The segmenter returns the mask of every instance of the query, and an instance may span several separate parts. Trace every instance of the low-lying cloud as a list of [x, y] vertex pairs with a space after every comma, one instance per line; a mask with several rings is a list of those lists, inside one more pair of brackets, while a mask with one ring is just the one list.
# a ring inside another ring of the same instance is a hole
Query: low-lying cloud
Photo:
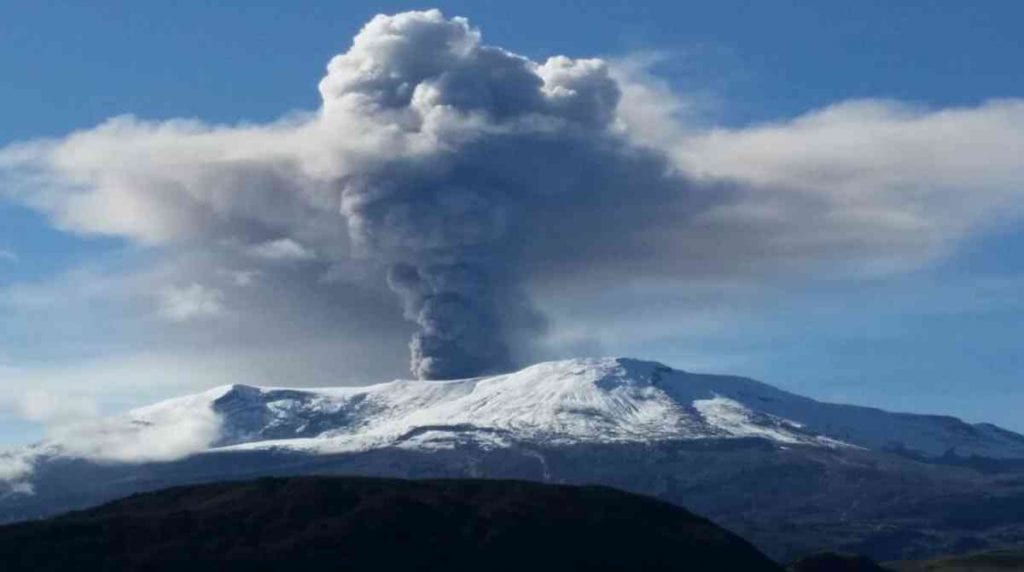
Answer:
[[33, 494], [31, 478], [39, 459], [58, 455], [89, 460], [98, 463], [132, 463], [174, 460], [207, 450], [220, 435], [221, 420], [202, 395], [181, 398], [134, 410], [122, 415], [111, 417], [98, 417], [93, 410], [57, 411], [53, 407], [67, 408], [66, 401], [53, 402], [47, 397], [41, 413], [49, 417], [57, 414], [59, 421], [51, 425], [45, 442], [20, 450], [0, 453], [0, 493]]

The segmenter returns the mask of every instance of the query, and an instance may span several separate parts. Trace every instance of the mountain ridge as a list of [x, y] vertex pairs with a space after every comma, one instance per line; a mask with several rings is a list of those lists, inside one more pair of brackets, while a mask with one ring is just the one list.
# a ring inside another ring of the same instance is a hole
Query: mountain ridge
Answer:
[[[764, 438], [779, 444], [824, 447], [854, 447], [934, 458], [945, 456], [1024, 460], [1024, 436], [989, 424], [970, 424], [950, 416], [891, 413], [880, 409], [819, 402], [747, 378], [684, 372], [653, 362], [622, 358], [590, 358], [541, 363], [509, 374], [445, 381], [397, 381], [360, 387], [290, 388], [233, 384], [143, 407], [93, 426], [79, 426], [73, 439], [45, 444], [57, 453], [114, 461], [130, 461], [137, 451], [141, 460], [163, 460], [210, 450], [286, 448], [315, 453], [353, 452], [391, 446], [431, 448], [456, 446], [468, 439], [493, 448], [538, 439], [556, 443], [648, 442], [683, 439]], [[177, 437], [161, 442], [165, 432], [192, 437], [188, 443]], [[94, 440], [85, 444], [91, 429]]]

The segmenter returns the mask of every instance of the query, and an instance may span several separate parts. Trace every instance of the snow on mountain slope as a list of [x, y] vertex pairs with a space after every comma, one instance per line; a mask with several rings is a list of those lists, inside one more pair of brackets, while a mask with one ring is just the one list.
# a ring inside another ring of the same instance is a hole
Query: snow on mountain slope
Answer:
[[[304, 391], [235, 385], [206, 393], [222, 422], [220, 434], [209, 446], [220, 450], [283, 447], [321, 452], [346, 452], [386, 446], [419, 447], [453, 447], [466, 440], [495, 447], [514, 442], [543, 440], [547, 444], [601, 443], [760, 436], [782, 443], [824, 446], [845, 446], [833, 439], [801, 429], [800, 424], [747, 408], [722, 396], [704, 378], [670, 370], [660, 364], [623, 359], [592, 359], [542, 363], [511, 374], [454, 381], [400, 381], [365, 387], [328, 388]], [[178, 409], [175, 399], [162, 405]]]
[[[319, 453], [338, 453], [386, 447], [449, 449], [467, 441], [486, 448], [541, 441], [546, 444], [614, 443], [693, 439], [759, 437], [784, 445], [901, 450], [932, 458], [950, 453], [998, 458], [1024, 458], [1024, 437], [988, 424], [971, 425], [951, 417], [891, 413], [869, 408], [822, 403], [740, 377], [695, 374], [674, 370], [657, 363], [626, 359], [604, 358], [547, 362], [505, 375], [453, 381], [397, 381], [370, 386], [311, 389], [262, 388], [242, 385], [227, 386], [134, 410], [123, 416], [75, 427], [34, 448], [33, 456], [58, 455], [113, 461], [163, 460], [211, 450], [219, 451], [282, 448]], [[24, 456], [8, 458], [10, 466], [24, 465]]]

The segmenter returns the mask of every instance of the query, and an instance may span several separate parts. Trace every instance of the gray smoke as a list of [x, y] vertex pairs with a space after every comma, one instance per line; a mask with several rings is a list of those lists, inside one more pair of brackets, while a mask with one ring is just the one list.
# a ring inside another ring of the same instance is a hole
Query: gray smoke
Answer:
[[[975, 107], [921, 110], [891, 102], [850, 100], [779, 123], [733, 128], [701, 128], [679, 123], [677, 93], [598, 60], [557, 57], [537, 62], [486, 44], [466, 20], [428, 11], [375, 17], [360, 31], [347, 51], [331, 60], [321, 85], [322, 108], [265, 124], [213, 125], [191, 120], [148, 121], [122, 116], [57, 139], [31, 141], [0, 148], [0, 194], [44, 213], [61, 230], [128, 238], [150, 254], [139, 275], [125, 275], [108, 305], [125, 305], [124, 320], [152, 338], [148, 345], [201, 352], [230, 343], [239, 363], [253, 364], [253, 356], [274, 355], [253, 369], [267, 383], [334, 383], [343, 372], [361, 371], [372, 379], [399, 372], [403, 341], [410, 333], [413, 373], [424, 378], [462, 377], [572, 353], [575, 339], [648, 335], [650, 320], [621, 320], [623, 300], [670, 321], [688, 319], [679, 304], [658, 304], [642, 292], [684, 293], [691, 287], [717, 292], [763, 280], [870, 275], [912, 269], [935, 259], [992, 222], [1019, 218], [1024, 101], [992, 101]], [[533, 303], [552, 309], [550, 330]], [[74, 287], [75, 295], [95, 295], [95, 289]], [[108, 320], [66, 319], [75, 326]], [[68, 346], [77, 348], [82, 339], [68, 335]]]
[[[399, 297], [405, 319], [416, 327], [410, 344], [413, 374], [422, 378], [464, 377], [504, 369], [538, 357], [536, 347], [546, 323], [531, 302], [530, 290], [554, 278], [579, 280], [585, 273], [621, 274], [615, 266], [662, 269], [663, 246], [673, 240], [663, 232], [684, 220], [691, 209], [687, 182], [672, 169], [664, 154], [632, 143], [617, 114], [623, 92], [602, 60], [553, 57], [542, 63], [482, 43], [480, 33], [461, 18], [448, 19], [436, 10], [375, 17], [355, 36], [351, 48], [331, 60], [319, 87], [324, 103], [316, 113], [291, 116], [269, 125], [214, 127], [191, 121], [145, 122], [126, 116], [58, 140], [7, 150], [0, 168], [27, 184], [25, 198], [67, 230], [129, 237], [145, 244], [172, 245], [181, 257], [209, 252], [208, 274], [168, 281], [161, 314], [177, 323], [232, 318], [232, 308], [275, 280], [339, 285], [329, 313], [346, 316], [344, 328], [356, 328], [354, 317], [366, 314], [352, 287], [378, 289], [383, 282]], [[227, 285], [225, 277], [240, 270], [260, 278]]]
[[[410, 343], [412, 373], [423, 379], [466, 377], [512, 367], [515, 348], [542, 323], [523, 292], [521, 273], [516, 267], [516, 250], [514, 246], [513, 219], [523, 211], [515, 206], [516, 197], [509, 181], [488, 182], [477, 174], [436, 166], [399, 177], [400, 165], [385, 166], [380, 175], [345, 183], [341, 205], [356, 249], [386, 264], [388, 285], [401, 299], [405, 316], [419, 328]], [[444, 159], [434, 155], [433, 163]]]
[[481, 45], [479, 34], [462, 19], [445, 20], [437, 11], [375, 18], [357, 37], [351, 50], [331, 60], [327, 77], [321, 83], [325, 116], [351, 114], [353, 109], [407, 135], [408, 148], [395, 158], [378, 158], [371, 169], [343, 178], [341, 206], [355, 249], [387, 266], [388, 285], [402, 300], [405, 317], [419, 328], [410, 342], [412, 372], [422, 379], [466, 377], [512, 367], [516, 353], [542, 323], [524, 293], [524, 277], [531, 254], [528, 243], [554, 230], [540, 225], [560, 224], [571, 230], [574, 222], [545, 220], [550, 213], [568, 214], [556, 206], [601, 200], [602, 182], [591, 181], [595, 172], [614, 177], [608, 167], [631, 161], [611, 127], [620, 92], [602, 61], [553, 58], [542, 65], [497, 48]]
[[[506, 369], [535, 358], [546, 322], [531, 302], [531, 291], [555, 281], [599, 283], [600, 276], [678, 274], [672, 265], [688, 259], [677, 234], [699, 205], [691, 185], [661, 152], [635, 143], [619, 117], [622, 90], [604, 61], [557, 56], [540, 63], [481, 42], [481, 34], [461, 18], [448, 19], [436, 10], [375, 17], [355, 36], [351, 48], [331, 60], [319, 87], [324, 102], [318, 111], [262, 126], [212, 127], [190, 121], [148, 122], [122, 117], [56, 142], [9, 150], [6, 160], [33, 189], [26, 196], [62, 227], [80, 232], [127, 236], [147, 244], [174, 244], [180, 256], [209, 253], [208, 273], [168, 280], [161, 313], [176, 323], [232, 319], [234, 307], [277, 280], [309, 284], [348, 328], [357, 328], [356, 317], [366, 314], [360, 300], [376, 298], [351, 292], [387, 284], [401, 302], [404, 318], [415, 327], [410, 344], [412, 372], [419, 378], [465, 377]], [[229, 284], [226, 277], [241, 270], [260, 278]], [[330, 283], [337, 283], [337, 297], [319, 294]], [[703, 193], [706, 201], [728, 193]]]
[[410, 344], [412, 373], [421, 378], [452, 378], [472, 376], [486, 371], [511, 366], [510, 351], [497, 306], [505, 301], [492, 284], [493, 279], [481, 265], [472, 266], [467, 264], [422, 266], [418, 267], [405, 264], [396, 264], [389, 269], [388, 282], [392, 289], [400, 295], [405, 306], [405, 316], [419, 327]]

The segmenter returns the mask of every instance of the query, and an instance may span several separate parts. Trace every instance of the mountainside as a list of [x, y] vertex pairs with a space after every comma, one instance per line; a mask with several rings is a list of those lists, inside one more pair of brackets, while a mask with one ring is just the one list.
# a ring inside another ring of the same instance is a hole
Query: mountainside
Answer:
[[570, 570], [713, 570], [776, 571], [781, 569], [744, 540], [672, 504], [601, 487], [569, 487], [510, 481], [402, 481], [398, 480], [306, 477], [216, 484], [171, 489], [132, 497], [94, 509], [47, 520], [0, 527], [0, 554], [6, 571], [89, 570], [125, 571], [134, 570], [260, 570], [298, 567], [303, 570], [515, 570], [559, 571]]
[[1000, 546], [1020, 537], [1024, 524], [1024, 437], [991, 425], [966, 423], [951, 417], [891, 413], [869, 408], [821, 403], [745, 378], [686, 373], [655, 363], [624, 359], [589, 359], [544, 363], [507, 375], [453, 381], [399, 381], [371, 386], [303, 390], [233, 385], [159, 403], [116, 418], [80, 425], [36, 446], [1, 457], [0, 521], [30, 518], [97, 503], [130, 493], [178, 484], [254, 476], [323, 473], [410, 477], [497, 477], [568, 483], [597, 483], [653, 495], [697, 511], [742, 534], [775, 557], [787, 560], [818, 550], [845, 549], [881, 559], [908, 558]]

